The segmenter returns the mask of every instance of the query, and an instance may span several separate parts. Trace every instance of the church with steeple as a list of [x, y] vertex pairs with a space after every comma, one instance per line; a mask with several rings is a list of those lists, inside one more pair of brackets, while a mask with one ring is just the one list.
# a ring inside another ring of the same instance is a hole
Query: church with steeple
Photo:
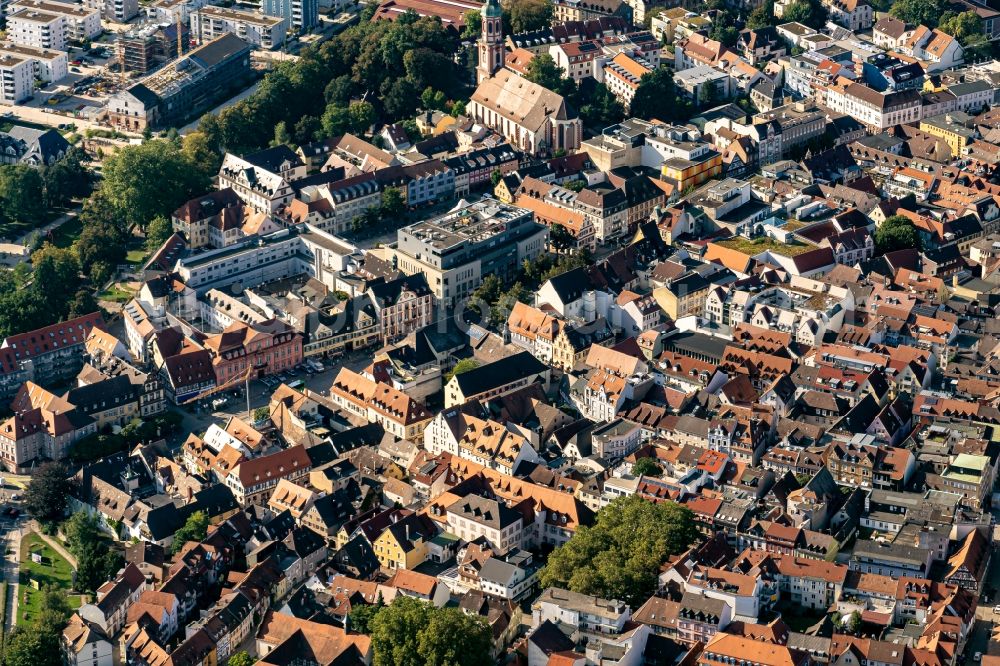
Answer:
[[478, 62], [476, 72], [478, 87], [466, 108], [466, 113], [476, 121], [503, 136], [517, 149], [534, 156], [549, 156], [558, 151], [570, 152], [578, 149], [582, 140], [582, 124], [576, 113], [570, 110], [562, 96], [528, 80], [504, 66], [506, 55], [503, 33], [502, 10], [498, 0], [486, 0], [480, 11], [482, 21], [480, 38], [477, 43]]
[[482, 22], [481, 36], [478, 43], [477, 83], [481, 83], [492, 76], [505, 65], [505, 52], [502, 22], [502, 10], [498, 0], [487, 0], [480, 11]]

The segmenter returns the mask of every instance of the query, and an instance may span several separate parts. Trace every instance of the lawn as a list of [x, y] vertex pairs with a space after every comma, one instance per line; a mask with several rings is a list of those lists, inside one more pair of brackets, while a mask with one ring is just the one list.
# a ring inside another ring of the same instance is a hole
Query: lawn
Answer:
[[143, 247], [128, 250], [126, 257], [126, 262], [132, 264], [141, 265], [148, 259], [149, 254]]
[[798, 242], [784, 243], [769, 237], [760, 237], [753, 239], [749, 239], [742, 237], [736, 237], [716, 242], [716, 244], [726, 248], [735, 250], [751, 256], [770, 250], [783, 256], [794, 256], [817, 248]]
[[82, 231], [82, 222], [78, 216], [70, 219], [52, 232], [52, 241], [54, 245], [60, 248], [67, 248], [73, 245], [79, 238]]
[[[41, 590], [36, 590], [30, 581], [34, 580], [38, 581], [40, 589], [52, 585], [67, 591], [72, 587], [73, 570], [68, 561], [46, 544], [38, 534], [32, 533], [22, 539], [20, 558], [20, 596], [18, 608], [18, 625], [31, 621], [40, 608], [41, 598]], [[80, 595], [66, 595], [70, 608], [78, 608], [80, 604]], [[33, 552], [42, 555], [43, 564], [35, 563], [30, 556]]]
[[133, 298], [134, 292], [119, 286], [121, 285], [117, 283], [112, 285], [109, 289], [103, 291], [97, 294], [96, 299], [106, 301], [118, 303], [126, 303]]

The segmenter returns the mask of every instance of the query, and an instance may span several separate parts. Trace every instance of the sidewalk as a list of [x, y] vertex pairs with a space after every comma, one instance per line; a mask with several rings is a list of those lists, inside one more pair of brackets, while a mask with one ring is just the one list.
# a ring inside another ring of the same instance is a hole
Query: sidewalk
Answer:
[[77, 562], [74, 556], [57, 540], [43, 533], [38, 527], [36, 521], [31, 521], [25, 528], [26, 533], [34, 532], [48, 545], [68, 561], [73, 568], [77, 570]]

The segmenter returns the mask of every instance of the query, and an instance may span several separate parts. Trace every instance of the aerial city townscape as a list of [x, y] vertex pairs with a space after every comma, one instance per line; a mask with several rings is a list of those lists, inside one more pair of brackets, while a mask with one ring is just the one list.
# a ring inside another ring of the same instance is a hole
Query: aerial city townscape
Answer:
[[7, 0], [0, 11], [0, 666], [1000, 666], [1000, 488], [1000, 0], [104, 0]]

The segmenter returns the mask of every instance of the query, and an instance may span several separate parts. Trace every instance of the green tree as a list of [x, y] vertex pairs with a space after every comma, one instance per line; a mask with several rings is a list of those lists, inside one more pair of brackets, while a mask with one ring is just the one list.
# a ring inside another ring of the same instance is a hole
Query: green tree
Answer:
[[691, 511], [682, 505], [671, 502], [653, 503], [635, 495], [617, 499], [599, 512], [593, 526], [580, 528], [565, 544], [553, 551], [539, 578], [542, 587], [554, 586], [611, 599], [621, 599], [635, 607], [643, 603], [656, 589], [659, 568], [669, 556], [680, 554], [699, 538]]
[[445, 110], [447, 105], [447, 99], [444, 93], [429, 86], [426, 87], [421, 95], [421, 105], [424, 110]]
[[293, 144], [293, 138], [285, 121], [281, 121], [276, 124], [274, 131], [274, 137], [271, 142], [271, 146], [280, 146], [282, 145], [289, 146]]
[[446, 373], [444, 378], [446, 383], [451, 380], [454, 376], [464, 373], [479, 367], [479, 362], [472, 358], [466, 358], [458, 361], [454, 367], [450, 371]]
[[63, 666], [63, 652], [60, 632], [53, 627], [33, 623], [27, 626], [17, 626], [4, 643], [3, 656], [5, 666]]
[[209, 180], [199, 166], [191, 163], [175, 142], [163, 140], [151, 140], [137, 146], [128, 146], [119, 150], [103, 163], [103, 178], [99, 190], [100, 195], [104, 198], [117, 218], [144, 229], [151, 220], [158, 216], [168, 216], [181, 204], [208, 189]]
[[859, 633], [862, 623], [862, 617], [859, 611], [855, 610], [850, 615], [846, 623], [848, 632], [855, 635]]
[[610, 126], [619, 122], [626, 116], [623, 105], [604, 83], [594, 81], [585, 92], [582, 85], [578, 95], [574, 95], [574, 101], [579, 109], [579, 114], [582, 121], [587, 127], [601, 128]]
[[231, 655], [227, 662], [227, 666], [252, 666], [257, 660], [246, 651], [242, 650]]
[[398, 188], [392, 187], [386, 187], [382, 194], [382, 201], [379, 212], [381, 217], [385, 219], [393, 218], [401, 214], [405, 208], [405, 203], [402, 192]]
[[874, 235], [875, 250], [878, 255], [903, 249], [920, 249], [921, 245], [919, 236], [913, 222], [904, 216], [895, 215], [889, 217], [879, 226]]
[[331, 104], [327, 106], [320, 120], [324, 135], [329, 138], [333, 138], [341, 136], [349, 131], [351, 127], [351, 117], [347, 108]]
[[355, 87], [355, 86], [349, 75], [342, 75], [331, 80], [324, 90], [324, 98], [327, 104], [334, 104], [343, 107], [347, 107], [350, 103]]
[[43, 463], [35, 470], [25, 491], [24, 500], [25, 507], [30, 515], [40, 522], [51, 522], [62, 518], [68, 505], [68, 497], [72, 487], [67, 475], [67, 471], [61, 464], [53, 462]]
[[652, 458], [648, 457], [641, 457], [633, 464], [631, 472], [635, 476], [659, 476], [663, 471], [662, 467]]
[[488, 308], [499, 299], [503, 289], [503, 284], [499, 277], [493, 273], [489, 273], [482, 281], [470, 298], [470, 306], [484, 314], [483, 310]]
[[719, 42], [723, 45], [730, 48], [734, 47], [738, 40], [739, 32], [727, 19], [714, 23], [709, 37]]
[[668, 122], [686, 120], [687, 112], [678, 101], [673, 76], [667, 68], [660, 67], [642, 77], [634, 95], [630, 108], [630, 114], [646, 120], [658, 119]]
[[552, 19], [554, 9], [551, 0], [511, 0], [506, 6], [504, 13], [510, 33], [519, 33], [539, 30], [549, 25]]
[[463, 30], [460, 37], [464, 40], [476, 40], [480, 36], [482, 29], [482, 20], [480, 10], [468, 10], [463, 15]]
[[552, 248], [556, 250], [565, 250], [574, 246], [576, 242], [576, 238], [561, 224], [555, 223], [550, 228], [549, 243]]
[[974, 11], [967, 11], [961, 13], [945, 12], [940, 18], [938, 29], [946, 33], [963, 42], [970, 36], [979, 35], [983, 34], [982, 21]]
[[[183, 137], [181, 141], [181, 153], [188, 164], [194, 166], [207, 178], [211, 178], [217, 174], [221, 165], [223, 156], [217, 145], [213, 145], [212, 141], [209, 135], [202, 131], [195, 131]], [[215, 116], [206, 116], [212, 118]]]
[[477, 666], [491, 662], [492, 635], [488, 627], [480, 617], [466, 615], [457, 608], [436, 608], [418, 599], [400, 595], [389, 605], [383, 608], [370, 619], [371, 637], [375, 666], [422, 666], [430, 664], [441, 666]]
[[81, 510], [75, 514], [61, 526], [70, 551], [74, 556], [77, 564], [76, 581], [76, 588], [87, 593], [92, 593], [111, 577], [123, 565], [123, 558], [120, 552], [108, 546], [108, 540], [102, 531], [97, 517]]
[[64, 158], [51, 165], [44, 167], [41, 172], [45, 206], [51, 208], [65, 205], [73, 198], [86, 196], [90, 189], [90, 173], [84, 164], [85, 154], [79, 148], [71, 148]]
[[165, 216], [156, 216], [149, 224], [146, 230], [146, 237], [145, 246], [148, 251], [152, 252], [158, 250], [173, 234], [173, 229], [170, 221]]
[[776, 24], [776, 20], [773, 13], [773, 1], [769, 0], [750, 12], [747, 19], [746, 28], [752, 30], [756, 30]]
[[351, 129], [358, 134], [366, 134], [375, 121], [376, 115], [374, 108], [371, 103], [363, 101], [351, 103], [348, 109]]
[[500, 295], [490, 312], [490, 321], [491, 325], [497, 328], [501, 327], [507, 320], [516, 302], [528, 302], [530, 294], [520, 282], [516, 282], [507, 291]]
[[907, 23], [914, 25], [924, 25], [930, 28], [936, 27], [939, 20], [943, 13], [944, 8], [942, 0], [896, 0], [889, 10], [891, 15]]
[[171, 546], [171, 553], [176, 553], [189, 541], [194, 541], [199, 542], [206, 538], [208, 525], [208, 516], [202, 511], [196, 511], [189, 516], [183, 526], [175, 532]]
[[556, 64], [552, 56], [546, 53], [542, 53], [534, 56], [528, 64], [526, 75], [527, 79], [550, 90], [563, 94], [572, 94], [574, 87], [573, 83], [564, 77], [565, 71]]
[[5, 165], [0, 167], [0, 204], [5, 219], [27, 222], [36, 222], [41, 220], [45, 212], [44, 203], [44, 189], [42, 177], [38, 169], [24, 165]]
[[815, 29], [819, 29], [823, 27], [828, 17], [828, 13], [819, 0], [798, 0], [787, 7], [783, 12], [782, 21], [799, 22]]
[[384, 607], [384, 602], [380, 593], [375, 604], [364, 604], [353, 607], [349, 615], [349, 630], [362, 634], [370, 634], [372, 620], [380, 610]]

